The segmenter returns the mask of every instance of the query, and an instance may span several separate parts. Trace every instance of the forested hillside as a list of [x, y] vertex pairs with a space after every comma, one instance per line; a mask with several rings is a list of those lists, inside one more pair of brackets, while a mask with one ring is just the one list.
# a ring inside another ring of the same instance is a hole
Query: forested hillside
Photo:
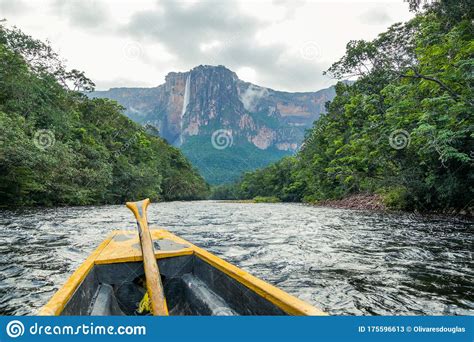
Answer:
[[[245, 175], [237, 185], [218, 188], [214, 193], [214, 198], [253, 198], [257, 196], [275, 196], [284, 201], [306, 201], [311, 202], [342, 198], [355, 193], [380, 194], [389, 207], [400, 209], [435, 210], [450, 209], [464, 210], [472, 208], [474, 179], [473, 166], [474, 155], [473, 132], [473, 90], [474, 60], [473, 9], [471, 1], [442, 1], [432, 3], [408, 23], [394, 25], [372, 41], [352, 41], [347, 44], [346, 54], [329, 68], [326, 73], [338, 79], [357, 78], [352, 85], [338, 84], [336, 97], [327, 107], [327, 111], [307, 134], [302, 148], [295, 157], [286, 158], [266, 168]], [[411, 1], [415, 10], [419, 2]]]
[[208, 186], [179, 150], [169, 145], [161, 139], [147, 134], [143, 129], [122, 114], [122, 109], [116, 102], [106, 99], [89, 99], [82, 93], [93, 90], [94, 84], [77, 70], [67, 71], [59, 57], [48, 44], [35, 40], [16, 29], [10, 30], [0, 25], [0, 205], [75, 205], [109, 203], [122, 203], [127, 200], [135, 200], [149, 197], [155, 200], [191, 199], [204, 196]]
[[[293, 154], [303, 141], [305, 132], [324, 109], [324, 103], [335, 96], [334, 86], [314, 92], [301, 92], [295, 93], [279, 91], [242, 81], [238, 77], [236, 73], [223, 66], [199, 65], [186, 72], [169, 72], [165, 78], [165, 83], [153, 88], [113, 88], [107, 91], [97, 91], [88, 93], [88, 97], [111, 98], [125, 107], [125, 114], [136, 122], [154, 128], [159, 135], [173, 145], [179, 147], [210, 184], [221, 184], [235, 182], [242, 173], [266, 166], [286, 156]], [[218, 144], [222, 138], [223, 145]]]

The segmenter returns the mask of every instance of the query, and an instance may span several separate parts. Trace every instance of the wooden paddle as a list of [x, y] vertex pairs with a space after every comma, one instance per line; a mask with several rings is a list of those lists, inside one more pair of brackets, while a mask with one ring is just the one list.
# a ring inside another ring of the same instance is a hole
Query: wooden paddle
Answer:
[[136, 202], [127, 202], [126, 205], [134, 214], [137, 222], [141, 247], [142, 251], [146, 282], [147, 291], [151, 302], [152, 313], [156, 316], [168, 316], [168, 311], [167, 306], [157, 262], [155, 257], [152, 238], [148, 226], [146, 211], [149, 204], [150, 204], [150, 200], [148, 198], [144, 200]]

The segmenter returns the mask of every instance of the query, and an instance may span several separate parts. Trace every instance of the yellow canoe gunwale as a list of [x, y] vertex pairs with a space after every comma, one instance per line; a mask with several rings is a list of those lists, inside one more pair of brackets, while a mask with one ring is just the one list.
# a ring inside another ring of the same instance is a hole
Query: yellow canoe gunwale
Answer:
[[[168, 239], [176, 243], [186, 245], [183, 249], [171, 251], [155, 251], [155, 258], [160, 259], [193, 254], [212, 266], [218, 269], [267, 300], [277, 306], [289, 315], [304, 315], [319, 316], [327, 314], [319, 309], [257, 278], [237, 267], [173, 234], [164, 229], [151, 229], [153, 240]], [[66, 305], [82, 282], [95, 265], [142, 261], [141, 249], [134, 247], [138, 242], [138, 234], [127, 231], [113, 231], [89, 256], [76, 270], [59, 290], [53, 296], [45, 306], [39, 311], [39, 315], [60, 315]], [[125, 236], [129, 239], [120, 239]]]

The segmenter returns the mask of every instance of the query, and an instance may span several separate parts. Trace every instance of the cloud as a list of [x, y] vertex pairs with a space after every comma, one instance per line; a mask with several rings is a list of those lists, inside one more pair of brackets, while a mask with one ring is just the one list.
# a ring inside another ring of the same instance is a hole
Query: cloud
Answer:
[[353, 39], [372, 39], [394, 21], [403, 21], [413, 16], [401, 0], [389, 0], [382, 5], [371, 2], [293, 1], [278, 0], [268, 1], [255, 1], [237, 0], [221, 1], [207, 0], [203, 1], [187, 0], [180, 1], [160, 0], [48, 0], [27, 2], [20, 0], [0, 0], [0, 20], [5, 12], [10, 25], [16, 25], [37, 38], [50, 40], [72, 67], [84, 70], [101, 88], [109, 85], [157, 85], [163, 83], [165, 75], [172, 71], [186, 71], [200, 64], [221, 65], [239, 73], [242, 79], [272, 89], [294, 91], [312, 91], [336, 83], [322, 75], [323, 71], [344, 54], [346, 42]]
[[77, 0], [68, 1], [56, 0], [51, 3], [51, 10], [57, 15], [68, 19], [72, 25], [84, 28], [95, 28], [102, 26], [108, 22], [108, 11], [104, 2], [93, 0], [85, 0], [81, 1]]
[[389, 23], [393, 21], [393, 20], [384, 8], [371, 8], [359, 16], [359, 19], [363, 22], [372, 25], [384, 25]]
[[277, 84], [278, 88], [274, 90], [303, 91], [315, 91], [329, 84], [334, 84], [336, 81], [331, 81], [321, 73], [327, 68], [308, 62], [300, 62], [296, 61], [288, 61], [284, 63], [278, 63], [274, 66], [270, 66], [262, 67], [261, 72], [261, 80], [260, 84], [264, 85], [269, 84]]
[[20, 15], [26, 11], [28, 7], [28, 6], [25, 1], [21, 0], [0, 0], [0, 19], [3, 19], [3, 15]]
[[[288, 56], [288, 46], [282, 42], [266, 43], [257, 39], [258, 32], [272, 23], [241, 12], [238, 4], [230, 2], [201, 2], [185, 6], [175, 2], [166, 1], [160, 3], [154, 10], [142, 11], [133, 14], [129, 22], [119, 29], [121, 34], [129, 35], [134, 39], [162, 44], [169, 53], [173, 55], [178, 65], [185, 69], [200, 64], [224, 65], [233, 70], [245, 67], [250, 67], [256, 71], [257, 79], [264, 81], [265, 85], [272, 83], [290, 90], [296, 85], [300, 88], [308, 86], [314, 86], [316, 79], [321, 75], [323, 68], [319, 67], [315, 61], [303, 61], [298, 54], [295, 59]], [[287, 11], [288, 15], [293, 16], [295, 11]]]
[[236, 40], [246, 40], [251, 39], [259, 25], [253, 18], [242, 16], [235, 9], [235, 4], [228, 2], [200, 2], [192, 5], [184, 6], [178, 2], [166, 1], [160, 2], [156, 10], [143, 11], [133, 14], [129, 23], [122, 28], [121, 32], [139, 39], [147, 39], [164, 44], [170, 51], [184, 61], [192, 61], [205, 55], [201, 50], [200, 45], [217, 41], [224, 45], [231, 44]]
[[241, 95], [240, 93], [240, 100], [241, 100], [243, 104], [245, 109], [249, 111], [255, 111], [255, 107], [260, 99], [267, 96], [269, 92], [266, 88], [259, 87], [251, 84], [248, 87]]

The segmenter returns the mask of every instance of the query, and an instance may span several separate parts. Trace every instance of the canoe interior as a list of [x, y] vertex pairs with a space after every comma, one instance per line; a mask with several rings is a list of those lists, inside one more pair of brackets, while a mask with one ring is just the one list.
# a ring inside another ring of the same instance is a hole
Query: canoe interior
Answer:
[[[323, 311], [253, 276], [241, 269], [196, 246], [164, 229], [151, 229], [150, 233], [152, 237], [157, 261], [159, 266], [169, 311], [172, 315], [327, 315]], [[114, 231], [98, 246], [76, 270], [40, 311], [39, 315], [137, 315], [137, 308], [145, 292], [145, 281], [139, 237], [136, 231]]]
[[[287, 315], [282, 309], [194, 254], [158, 259], [158, 262], [170, 315]], [[144, 272], [142, 262], [120, 262], [122, 263], [100, 264], [94, 265], [62, 310], [61, 315], [137, 315], [138, 305], [145, 292], [144, 283]]]

